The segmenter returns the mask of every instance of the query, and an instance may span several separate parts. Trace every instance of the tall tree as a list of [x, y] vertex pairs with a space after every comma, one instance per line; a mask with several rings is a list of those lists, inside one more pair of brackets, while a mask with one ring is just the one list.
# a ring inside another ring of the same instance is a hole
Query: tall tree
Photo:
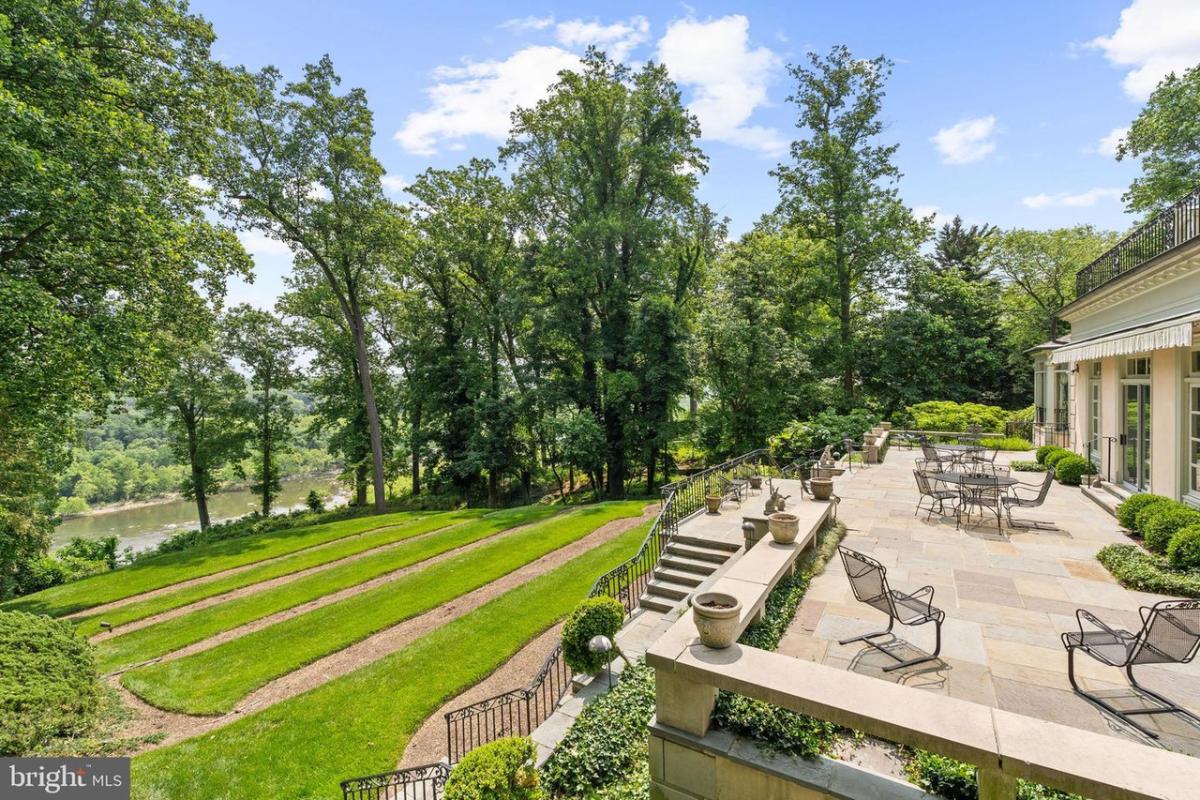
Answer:
[[292, 335], [274, 314], [246, 305], [239, 305], [228, 312], [223, 321], [224, 344], [227, 351], [244, 365], [250, 374], [257, 460], [257, 475], [250, 489], [261, 498], [261, 513], [265, 516], [270, 514], [272, 502], [281, 492], [277, 453], [286, 446], [294, 417], [290, 400], [284, 391], [293, 387], [298, 376], [293, 367], [296, 351]]
[[995, 227], [987, 224], [966, 226], [960, 216], [956, 215], [951, 222], [944, 224], [939, 230], [934, 244], [933, 261], [937, 269], [944, 273], [955, 271], [963, 278], [970, 281], [985, 281], [990, 277], [991, 269], [984, 260], [986, 241], [998, 232]]
[[818, 263], [816, 292], [838, 321], [837, 360], [842, 392], [839, 404], [848, 409], [855, 404], [855, 344], [858, 323], [870, 309], [869, 300], [879, 292], [928, 235], [924, 221], [914, 219], [897, 195], [898, 170], [892, 162], [897, 146], [878, 142], [884, 128], [880, 116], [885, 83], [890, 75], [891, 63], [882, 56], [871, 60], [855, 59], [845, 46], [835, 46], [825, 58], [810, 53], [808, 66], [794, 66], [789, 70], [798, 85], [789, 100], [799, 107], [797, 126], [807, 135], [791, 144], [791, 164], [780, 164], [772, 173], [778, 180], [781, 197], [777, 215], [804, 236], [823, 245], [827, 255]]
[[1131, 125], [1128, 133], [1117, 149], [1117, 159], [1141, 158], [1142, 174], [1134, 180], [1124, 198], [1130, 211], [1149, 213], [1165, 208], [1200, 186], [1200, 64], [1178, 75], [1173, 72], [1166, 76], [1151, 95], [1146, 105]]
[[145, 387], [138, 401], [141, 408], [165, 424], [172, 438], [172, 447], [177, 459], [190, 470], [181, 487], [185, 498], [195, 500], [201, 529], [207, 530], [211, 523], [208, 507], [208, 498], [221, 488], [220, 470], [228, 464], [242, 459], [249, 433], [245, 403], [245, 382], [220, 353], [206, 344], [180, 339], [164, 339], [154, 356], [164, 364], [162, 371], [151, 384]]
[[304, 80], [283, 85], [279, 71], [270, 66], [255, 75], [241, 114], [230, 130], [228, 148], [216, 172], [215, 184], [228, 199], [224, 211], [242, 227], [260, 230], [292, 248], [296, 273], [311, 273], [326, 282], [345, 322], [353, 346], [370, 441], [375, 511], [381, 514], [386, 509], [383, 437], [371, 363], [368, 322], [372, 281], [396, 248], [401, 221], [381, 191], [382, 167], [372, 154], [373, 119], [362, 89], [336, 94], [340, 81], [328, 56], [305, 68]]
[[9, 591], [17, 563], [47, 548], [50, 526], [45, 513], [55, 473], [65, 468], [79, 410], [102, 410], [114, 391], [135, 378], [147, 340], [165, 330], [177, 329], [204, 306], [204, 293], [219, 296], [229, 273], [247, 273], [250, 262], [233, 235], [205, 216], [206, 196], [188, 178], [206, 173], [219, 126], [231, 107], [227, 73], [208, 56], [213, 34], [207, 22], [188, 13], [183, 0], [102, 3], [54, 0], [9, 0], [0, 9], [0, 220], [0, 481], [0, 597]]
[[555, 312], [555, 325], [577, 350], [580, 364], [575, 397], [602, 421], [605, 437], [608, 496], [624, 495], [629, 452], [638, 450], [627, 438], [638, 387], [634, 352], [630, 340], [639, 299], [670, 291], [664, 247], [679, 216], [693, 206], [697, 172], [706, 170], [706, 162], [695, 141], [699, 134], [697, 122], [686, 110], [664, 67], [651, 63], [634, 73], [592, 49], [578, 71], [563, 71], [542, 102], [514, 113], [510, 138], [501, 158], [515, 167], [514, 185], [522, 202], [529, 241], [537, 241], [537, 268]]

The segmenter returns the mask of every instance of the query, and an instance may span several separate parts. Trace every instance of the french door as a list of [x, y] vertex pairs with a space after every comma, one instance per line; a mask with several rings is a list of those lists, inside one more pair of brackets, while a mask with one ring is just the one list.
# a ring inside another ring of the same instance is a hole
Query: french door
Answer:
[[1128, 486], [1136, 491], [1147, 491], [1150, 485], [1151, 445], [1151, 402], [1150, 387], [1148, 383], [1128, 383], [1123, 385], [1124, 403], [1124, 427], [1122, 439], [1123, 449], [1123, 480]]

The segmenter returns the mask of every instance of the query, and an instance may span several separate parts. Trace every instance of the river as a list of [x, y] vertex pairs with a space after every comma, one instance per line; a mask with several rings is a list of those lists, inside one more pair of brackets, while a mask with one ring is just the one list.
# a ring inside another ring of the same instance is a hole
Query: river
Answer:
[[[60, 547], [76, 536], [92, 540], [114, 535], [118, 536], [118, 553], [131, 546], [136, 552], [150, 548], [182, 529], [199, 527], [195, 502], [181, 499], [174, 499], [165, 502], [82, 516], [65, 520], [53, 532], [52, 548]], [[327, 507], [345, 504], [348, 498], [346, 490], [332, 475], [302, 477], [283, 481], [281, 495], [275, 499], [273, 513], [281, 513], [303, 506], [310, 491], [316, 489], [325, 496]], [[259, 506], [258, 498], [245, 487], [221, 492], [209, 499], [209, 510], [213, 523], [249, 514]]]

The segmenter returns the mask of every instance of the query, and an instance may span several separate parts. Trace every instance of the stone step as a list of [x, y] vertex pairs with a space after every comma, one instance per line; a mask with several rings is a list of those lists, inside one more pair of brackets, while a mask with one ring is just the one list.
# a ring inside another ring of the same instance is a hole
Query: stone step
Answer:
[[666, 548], [667, 553], [695, 560], [712, 562], [718, 565], [724, 563], [729, 557], [732, 552], [715, 548], [695, 546], [681, 543], [674, 539]]
[[1101, 481], [1098, 485], [1103, 490], [1117, 498], [1118, 502], [1122, 502], [1130, 497], [1132, 493], [1129, 490], [1122, 486], [1105, 481]]
[[659, 596], [652, 595], [647, 593], [642, 595], [639, 600], [639, 607], [650, 609], [662, 613], [667, 613], [675, 609], [678, 601], [672, 600]]
[[704, 579], [704, 575], [688, 572], [670, 569], [660, 566], [655, 569], [653, 574], [655, 579], [677, 584], [694, 587], [700, 585]]
[[688, 596], [694, 587], [682, 585], [656, 580], [652, 580], [647, 584], [646, 593], [649, 594], [673, 600], [680, 600]]
[[1091, 487], [1083, 486], [1081, 490], [1083, 494], [1098, 505], [1112, 516], [1116, 517], [1116, 508], [1121, 501], [1115, 493], [1111, 493], [1100, 487]]
[[683, 533], [681, 532], [672, 537], [672, 542], [683, 544], [685, 545], [731, 553], [735, 552], [742, 546], [738, 543], [706, 538], [700, 535]]
[[702, 576], [711, 575], [719, 565], [711, 561], [693, 559], [667, 551], [660, 559], [659, 566], [674, 570], [692, 573]]

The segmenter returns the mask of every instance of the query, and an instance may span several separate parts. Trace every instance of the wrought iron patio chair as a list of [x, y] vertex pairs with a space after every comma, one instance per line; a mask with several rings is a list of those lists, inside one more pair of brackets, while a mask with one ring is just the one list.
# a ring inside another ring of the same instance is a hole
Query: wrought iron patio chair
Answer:
[[927, 498], [930, 502], [927, 515], [928, 520], [931, 516], [935, 508], [940, 515], [945, 515], [944, 503], [948, 500], [958, 500], [959, 494], [956, 489], [947, 488], [945, 484], [937, 481], [936, 472], [928, 474], [919, 468], [914, 470], [914, 474], [920, 496], [914, 515], [919, 514]]
[[731, 497], [740, 507], [744, 499], [746, 483], [740, 480], [732, 480], [723, 476], [717, 475], [718, 483], [722, 496]]
[[[1072, 687], [1077, 694], [1152, 738], [1158, 739], [1160, 735], [1131, 718], [1138, 715], [1165, 714], [1178, 714], [1200, 728], [1200, 717], [1163, 696], [1139, 684], [1133, 674], [1133, 666], [1147, 664], [1186, 664], [1194, 659], [1200, 646], [1200, 600], [1168, 600], [1138, 609], [1143, 625], [1137, 633], [1109, 626], [1085, 609], [1077, 609], [1078, 632], [1062, 633], [1062, 641], [1068, 653], [1068, 676]], [[1074, 655], [1078, 649], [1104, 664], [1124, 670], [1132, 687], [1161, 706], [1120, 710], [1104, 699], [1081, 689], [1076, 680], [1074, 669]]]
[[927, 465], [935, 463], [938, 465], [937, 471], [943, 471], [947, 468], [951, 468], [956, 464], [956, 460], [951, 454], [939, 452], [933, 444], [927, 439], [922, 439], [920, 443], [923, 455]]
[[[956, 528], [961, 528], [964, 513], [969, 517], [971, 508], [980, 508], [981, 518], [985, 511], [996, 515], [998, 533], [1002, 533], [1003, 499], [1004, 493], [993, 474], [974, 475], [975, 481], [958, 483], [959, 500], [956, 510]], [[989, 477], [993, 482], [988, 482]]]
[[860, 466], [867, 469], [866, 448], [860, 444], [858, 444], [848, 437], [844, 437], [842, 441], [842, 445], [847, 464], [848, 471], [852, 472], [854, 456], [858, 455], [860, 459]]
[[1008, 492], [1001, 499], [1009, 525], [1018, 528], [1038, 528], [1053, 529], [1057, 527], [1050, 523], [1044, 523], [1028, 520], [1014, 520], [1012, 516], [1012, 508], [1036, 508], [1041, 506], [1045, 500], [1055, 477], [1055, 470], [1051, 468], [1045, 472], [1040, 486], [1036, 486], [1037, 491], [1035, 495], [1022, 495], [1020, 489], [1031, 489], [1035, 486], [1024, 482], [1010, 488]]
[[[840, 545], [839, 553], [856, 599], [888, 615], [888, 624], [886, 629], [839, 641], [841, 645], [862, 641], [899, 662], [882, 668], [887, 672], [934, 660], [939, 656], [941, 644], [941, 628], [945, 613], [932, 605], [934, 588], [927, 585], [910, 594], [891, 589], [887, 581], [886, 568], [875, 559]], [[905, 660], [873, 641], [874, 638], [891, 634], [896, 621], [905, 626], [918, 626], [931, 622], [935, 624], [936, 642], [932, 654]]]

